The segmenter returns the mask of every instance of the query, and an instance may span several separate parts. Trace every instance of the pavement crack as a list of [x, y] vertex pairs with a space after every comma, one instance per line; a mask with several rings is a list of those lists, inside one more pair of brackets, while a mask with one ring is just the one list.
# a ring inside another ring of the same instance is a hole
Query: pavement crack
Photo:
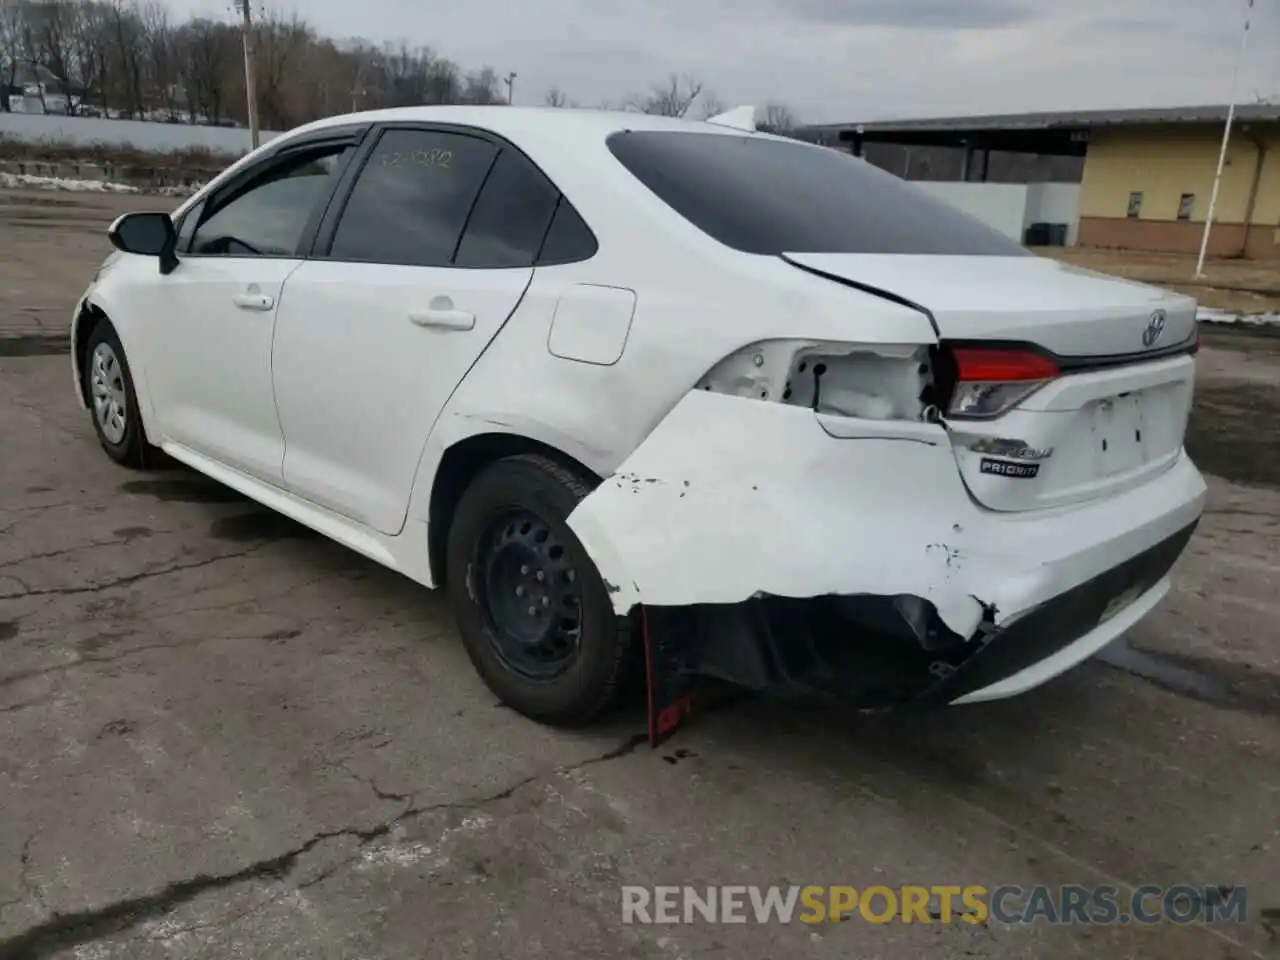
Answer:
[[31, 699], [0, 707], [0, 714], [16, 713], [33, 707], [41, 705], [55, 699], [56, 694], [49, 694], [49, 695], [38, 697]]
[[[556, 774], [561, 774], [628, 755], [647, 739], [644, 734], [638, 734], [602, 754], [540, 774], [528, 775], [497, 791], [483, 796], [416, 807], [407, 799], [412, 796], [383, 791], [368, 778], [352, 775], [369, 784], [380, 799], [393, 799], [407, 804], [395, 817], [366, 828], [348, 827], [317, 833], [302, 844], [276, 856], [257, 861], [235, 871], [222, 874], [201, 874], [171, 883], [155, 891], [86, 910], [63, 913], [52, 911], [46, 920], [0, 942], [0, 956], [8, 960], [44, 960], [74, 947], [110, 937], [161, 917], [205, 893], [256, 880], [287, 880], [301, 858], [326, 841], [341, 838], [354, 839], [361, 848], [390, 834], [402, 820], [444, 810], [472, 810], [510, 797], [522, 788]], [[298, 890], [316, 885], [358, 858], [344, 858], [310, 880], [296, 886]], [[36, 836], [30, 837], [23, 851], [23, 881], [44, 907], [38, 888], [32, 886], [27, 875], [30, 862], [29, 848]]]
[[[20, 856], [20, 882], [30, 895], [42, 909], [46, 909], [41, 887], [32, 881], [30, 875], [32, 863], [31, 848], [34, 842], [39, 837], [39, 831], [29, 836], [24, 843]], [[0, 956], [7, 956], [4, 952], [0, 950]]]
[[130, 538], [115, 538], [106, 540], [90, 542], [56, 550], [22, 556], [9, 560], [0, 562], [0, 570], [35, 560], [44, 559], [66, 555], [107, 546], [130, 543]]
[[16, 935], [0, 940], [0, 956], [9, 960], [42, 960], [79, 945], [105, 938], [166, 914], [204, 893], [255, 880], [287, 877], [299, 859], [324, 841], [340, 837], [352, 837], [364, 844], [389, 832], [394, 821], [366, 829], [346, 828], [318, 833], [299, 846], [274, 857], [255, 862], [234, 872], [222, 874], [201, 874], [169, 884], [151, 893], [116, 901], [100, 907], [64, 913], [52, 911], [48, 919]]
[[561, 768], [559, 772], [569, 772], [589, 766], [614, 760], [630, 754], [649, 741], [646, 733], [636, 733], [616, 747], [598, 756]]
[[367, 786], [379, 800], [392, 801], [407, 805], [408, 809], [412, 809], [415, 799], [415, 793], [398, 793], [381, 788], [375, 777], [362, 775], [351, 768], [349, 758], [336, 760], [334, 764], [355, 780]]
[[46, 511], [68, 507], [79, 507], [90, 505], [83, 496], [76, 499], [22, 507], [7, 508], [0, 513], [14, 513], [19, 515], [0, 526], [0, 533], [6, 533], [18, 525]]
[[95, 593], [119, 587], [128, 586], [141, 581], [183, 571], [203, 568], [222, 561], [245, 557], [270, 545], [268, 541], [240, 551], [186, 563], [175, 563], [161, 568], [148, 570], [96, 583], [81, 586], [28, 589], [18, 593], [0, 594], [0, 600], [15, 599], [36, 596], [59, 596]]
[[195, 646], [225, 637], [202, 637], [193, 639], [141, 645], [129, 648], [109, 656], [96, 656], [84, 657], [47, 667], [28, 670], [0, 677], [0, 689], [42, 676], [66, 672], [76, 668], [114, 662], [144, 653], [158, 650], [177, 649]]
[[640, 733], [632, 736], [621, 744], [599, 755], [574, 763], [556, 767], [546, 773], [529, 775], [494, 793], [463, 801], [450, 801], [407, 810], [398, 819], [444, 810], [472, 810], [510, 797], [526, 786], [547, 779], [552, 776], [566, 774], [593, 765], [610, 761], [629, 754], [648, 740], [646, 733]]

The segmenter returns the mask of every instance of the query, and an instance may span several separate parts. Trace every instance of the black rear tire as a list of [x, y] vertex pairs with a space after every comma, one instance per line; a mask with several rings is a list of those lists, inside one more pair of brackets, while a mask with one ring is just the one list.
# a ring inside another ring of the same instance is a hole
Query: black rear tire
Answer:
[[[117, 333], [109, 320], [103, 318], [92, 329], [85, 348], [83, 367], [81, 371], [83, 393], [87, 402], [95, 432], [101, 445], [111, 459], [124, 466], [137, 469], [145, 469], [155, 465], [161, 458], [160, 451], [148, 444], [138, 407], [137, 396], [125, 351]], [[95, 401], [95, 376], [102, 376], [104, 371], [96, 370], [96, 359], [99, 355], [99, 347], [114, 361], [115, 366], [105, 371], [111, 387], [123, 398], [123, 432], [117, 436], [109, 433], [101, 421]]]
[[485, 683], [504, 704], [535, 720], [554, 725], [576, 725], [588, 721], [610, 706], [616, 697], [633, 642], [631, 619], [615, 615], [604, 581], [565, 520], [591, 489], [584, 476], [542, 455], [522, 455], [499, 460], [482, 471], [462, 495], [449, 530], [446, 565], [449, 597], [468, 653]]

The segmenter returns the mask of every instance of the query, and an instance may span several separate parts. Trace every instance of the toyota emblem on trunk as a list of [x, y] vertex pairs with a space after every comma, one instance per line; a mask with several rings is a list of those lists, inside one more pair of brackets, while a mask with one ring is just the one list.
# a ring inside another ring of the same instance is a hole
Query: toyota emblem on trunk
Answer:
[[1165, 327], [1167, 316], [1164, 310], [1157, 310], [1150, 318], [1142, 334], [1143, 347], [1150, 348], [1161, 338]]

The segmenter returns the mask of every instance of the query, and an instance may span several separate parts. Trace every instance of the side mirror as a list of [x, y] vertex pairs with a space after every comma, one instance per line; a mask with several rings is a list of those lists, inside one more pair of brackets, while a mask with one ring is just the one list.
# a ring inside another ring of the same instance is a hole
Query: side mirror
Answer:
[[108, 229], [108, 238], [117, 249], [130, 254], [159, 257], [161, 274], [171, 273], [179, 263], [176, 255], [177, 235], [172, 219], [169, 214], [156, 212], [138, 212], [123, 215], [115, 220]]

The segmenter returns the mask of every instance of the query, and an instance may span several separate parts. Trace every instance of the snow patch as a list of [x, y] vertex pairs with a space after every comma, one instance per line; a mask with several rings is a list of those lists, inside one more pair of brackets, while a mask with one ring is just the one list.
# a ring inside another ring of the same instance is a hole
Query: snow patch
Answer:
[[74, 192], [113, 193], [131, 194], [140, 192], [138, 188], [124, 184], [105, 181], [72, 179], [0, 172], [0, 187], [12, 188], [23, 187]]
[[146, 190], [136, 186], [108, 181], [37, 176], [28, 174], [15, 174], [0, 172], [0, 188], [30, 188], [71, 192], [129, 194], [151, 193], [164, 196], [183, 197], [190, 196], [202, 188], [205, 184], [173, 185]]
[[1227, 324], [1240, 324], [1254, 326], [1280, 326], [1280, 314], [1275, 313], [1263, 314], [1238, 314], [1223, 310], [1201, 307], [1197, 312], [1197, 320], [1202, 323]]

